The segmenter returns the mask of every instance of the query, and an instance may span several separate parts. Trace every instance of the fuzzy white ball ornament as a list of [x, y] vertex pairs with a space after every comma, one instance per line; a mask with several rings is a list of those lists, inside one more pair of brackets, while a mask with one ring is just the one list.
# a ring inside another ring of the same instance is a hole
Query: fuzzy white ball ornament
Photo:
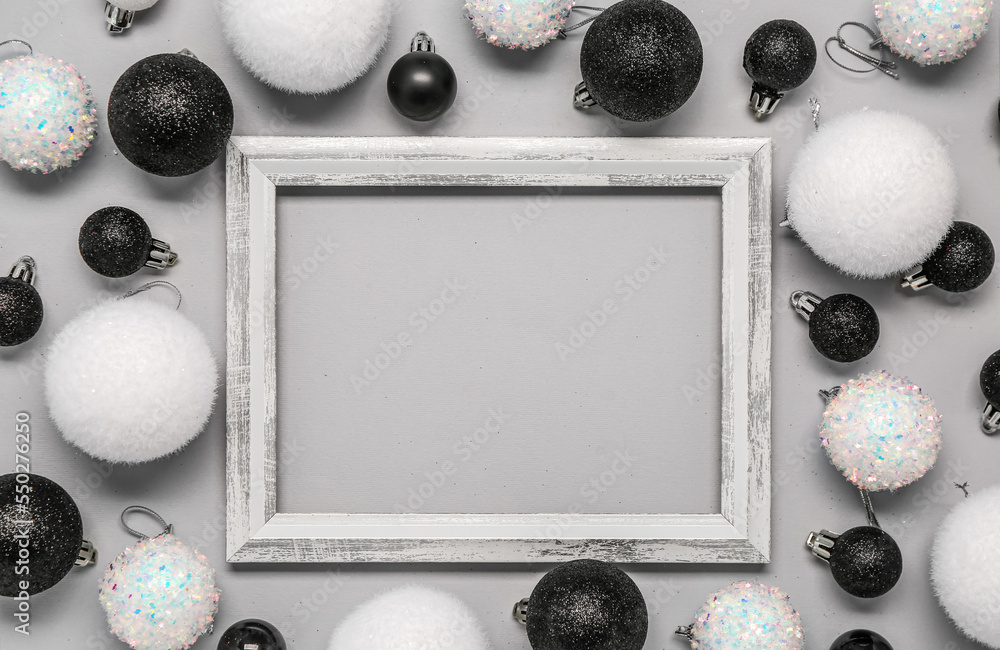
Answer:
[[995, 559], [995, 536], [1000, 524], [1000, 484], [973, 494], [959, 502], [943, 520], [936, 533], [931, 556], [931, 582], [941, 606], [961, 631], [971, 638], [991, 648], [1000, 649], [1000, 568]]
[[958, 180], [947, 149], [931, 130], [917, 120], [900, 114], [871, 110], [841, 115], [820, 126], [798, 153], [788, 183], [787, 212], [789, 224], [815, 255], [846, 274], [861, 278], [883, 278], [900, 274], [923, 262], [938, 247], [951, 226], [958, 204]]
[[167, 306], [141, 298], [108, 301], [79, 315], [62, 330], [49, 350], [45, 372], [46, 398], [50, 415], [65, 439], [91, 456], [115, 463], [142, 463], [176, 452], [200, 433], [212, 412], [218, 378], [216, 363], [203, 333], [183, 315]]
[[475, 616], [463, 602], [451, 594], [417, 585], [409, 585], [392, 590], [361, 605], [339, 624], [330, 641], [329, 650], [488, 650], [490, 646]]
[[287, 0], [218, 0], [226, 39], [244, 66], [255, 76], [268, 85], [288, 93], [323, 94], [338, 90], [352, 83], [372, 68], [387, 40], [392, 16], [398, 0], [324, 0], [320, 2], [306, 2]]
[[112, 5], [128, 11], [140, 11], [148, 9], [155, 5], [158, 0], [111, 0]]

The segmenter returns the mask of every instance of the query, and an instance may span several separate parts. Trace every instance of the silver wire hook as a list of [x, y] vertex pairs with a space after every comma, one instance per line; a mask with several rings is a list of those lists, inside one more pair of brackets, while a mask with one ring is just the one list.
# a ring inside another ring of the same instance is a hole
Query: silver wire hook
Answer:
[[17, 43], [21, 44], [27, 47], [29, 51], [29, 56], [33, 56], [34, 52], [33, 48], [30, 43], [24, 40], [20, 39], [9, 39], [4, 41], [0, 42], [0, 47], [10, 44]]
[[166, 534], [172, 534], [173, 528], [172, 524], [168, 524], [160, 515], [151, 509], [143, 506], [135, 505], [125, 508], [120, 517], [122, 524], [127, 531], [141, 539], [149, 539], [150, 537], [129, 527], [125, 520], [126, 515], [135, 511], [144, 513], [150, 515], [159, 521], [164, 529], [154, 537], [159, 537]]
[[576, 30], [596, 20], [605, 9], [606, 8], [580, 5], [576, 5], [572, 8], [575, 10], [586, 10], [599, 12], [598, 14], [590, 17], [580, 22], [568, 27], [561, 29], [558, 34], [559, 38], [566, 38], [569, 32]]
[[[863, 74], [878, 70], [898, 80], [901, 76], [893, 70], [897, 67], [895, 62], [886, 60], [884, 44], [876, 31], [866, 24], [854, 21], [849, 21], [842, 24], [838, 29], [836, 35], [829, 38], [825, 44], [825, 49], [830, 60], [843, 69], [854, 73]], [[857, 49], [848, 44], [841, 34], [842, 30], [848, 26], [852, 26], [860, 28], [867, 32], [873, 39], [869, 46], [873, 48], [878, 48], [880, 56], [876, 58]], [[840, 48], [872, 66], [868, 69], [859, 69], [850, 67], [842, 63], [833, 57], [829, 47], [831, 42], [836, 42]]]
[[870, 526], [881, 529], [881, 527], [876, 517], [871, 500], [870, 494], [867, 490], [861, 489], [861, 497], [866, 510], [867, 518]]
[[125, 299], [133, 296], [139, 293], [146, 291], [155, 286], [166, 286], [174, 290], [177, 296], [177, 304], [175, 309], [179, 309], [182, 302], [182, 295], [178, 287], [171, 283], [163, 280], [155, 280], [129, 291], [121, 296], [119, 300]]

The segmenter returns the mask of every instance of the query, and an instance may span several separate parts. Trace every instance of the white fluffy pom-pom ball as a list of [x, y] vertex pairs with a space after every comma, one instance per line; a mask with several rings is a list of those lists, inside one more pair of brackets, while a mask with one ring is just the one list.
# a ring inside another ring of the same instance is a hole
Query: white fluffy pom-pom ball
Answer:
[[799, 152], [789, 178], [787, 203], [789, 223], [806, 245], [824, 261], [847, 274], [861, 278], [883, 278], [902, 273], [923, 262], [941, 243], [952, 223], [958, 204], [958, 178], [946, 147], [927, 126], [906, 115], [871, 110], [841, 115], [822, 125]]
[[79, 315], [62, 330], [49, 350], [45, 372], [46, 398], [50, 416], [65, 439], [91, 456], [115, 463], [142, 463], [176, 452], [200, 433], [213, 410], [218, 374], [215, 360], [202, 332], [175, 309], [148, 300], [135, 297], [104, 303]]
[[474, 614], [461, 600], [445, 592], [416, 585], [409, 585], [392, 590], [361, 605], [339, 624], [330, 641], [329, 650], [488, 650], [490, 646]]
[[972, 495], [958, 503], [942, 521], [935, 536], [931, 557], [931, 582], [941, 606], [957, 626], [969, 637], [991, 648], [1000, 649], [1000, 568], [995, 559], [995, 534], [1000, 527], [1000, 484]]
[[148, 9], [155, 5], [159, 0], [111, 0], [113, 5], [121, 9], [128, 11], [140, 11]]
[[289, 93], [322, 94], [338, 90], [350, 84], [367, 72], [374, 64], [388, 37], [392, 14], [398, 0], [324, 0], [320, 2], [303, 2], [299, 0], [218, 0], [226, 39], [244, 66], [255, 76], [268, 85]]

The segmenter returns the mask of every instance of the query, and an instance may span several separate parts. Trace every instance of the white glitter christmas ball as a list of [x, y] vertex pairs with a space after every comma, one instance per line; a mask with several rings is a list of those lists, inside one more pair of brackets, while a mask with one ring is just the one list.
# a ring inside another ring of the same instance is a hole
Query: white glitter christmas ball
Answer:
[[90, 86], [73, 66], [60, 60], [46, 57], [23, 56], [0, 61], [0, 157], [15, 169], [45, 174], [68, 167], [81, 157], [90, 146], [97, 133], [97, 112]]
[[698, 612], [696, 620], [691, 630], [691, 648], [701, 650], [804, 650], [805, 644], [800, 614], [790, 606], [789, 597], [776, 588], [749, 582], [736, 582], [710, 596]]
[[117, 463], [139, 463], [163, 457], [180, 449], [202, 431], [212, 411], [218, 378], [216, 363], [202, 332], [176, 310], [140, 297], [134, 297], [102, 304], [79, 315], [62, 330], [48, 352], [45, 373], [46, 399], [51, 417], [65, 439], [93, 457]]
[[105, 611], [110, 631], [135, 650], [187, 650], [203, 634], [212, 628], [221, 592], [215, 585], [215, 573], [204, 555], [192, 549], [171, 533], [154, 538], [139, 540], [132, 549], [127, 548], [109, 564], [99, 585], [99, 600]]
[[267, 85], [288, 93], [323, 94], [338, 90], [350, 84], [370, 70], [387, 41], [392, 16], [398, 0], [324, 0], [320, 2], [302, 2], [298, 0], [218, 0], [226, 39], [244, 66], [256, 77]]
[[995, 559], [995, 537], [1000, 525], [1000, 484], [981, 491], [975, 491], [966, 499], [961, 500], [942, 521], [936, 533], [931, 556], [931, 582], [941, 606], [961, 631], [970, 638], [994, 649], [1000, 649], [1000, 568]]
[[788, 182], [787, 208], [789, 222], [803, 242], [822, 260], [849, 275], [862, 278], [882, 278], [900, 274], [923, 262], [938, 247], [952, 224], [958, 205], [958, 178], [946, 147], [931, 130], [913, 118], [899, 114], [871, 110], [841, 115], [822, 124], [797, 154]]
[[828, 403], [820, 429], [822, 444], [835, 467], [858, 488], [869, 491], [895, 490], [917, 480], [933, 467], [939, 455], [942, 440], [939, 415], [932, 400], [906, 379], [896, 377], [885, 371], [863, 373], [839, 388], [837, 395]]
[[477, 34], [491, 44], [499, 47], [511, 49], [533, 49], [543, 46], [556, 38], [564, 27], [577, 0], [468, 0], [465, 4], [465, 13]]
[[148, 9], [155, 5], [158, 0], [111, 0], [112, 4], [117, 7], [129, 11], [139, 11]]
[[992, 0], [875, 0], [875, 13], [883, 42], [890, 46], [894, 52], [923, 66], [952, 62], [965, 56], [987, 31], [994, 4]]
[[330, 641], [329, 650], [488, 650], [490, 646], [475, 616], [463, 602], [448, 593], [416, 585], [409, 585], [392, 590], [361, 605], [339, 624]]

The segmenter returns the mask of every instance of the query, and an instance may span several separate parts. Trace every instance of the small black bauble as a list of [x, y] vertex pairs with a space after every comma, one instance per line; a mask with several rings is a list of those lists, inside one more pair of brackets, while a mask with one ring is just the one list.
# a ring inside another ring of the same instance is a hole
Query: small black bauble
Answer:
[[859, 598], [872, 598], [882, 596], [894, 587], [902, 574], [902, 557], [899, 547], [891, 536], [881, 529], [873, 526], [862, 526], [851, 529], [840, 535], [825, 530], [810, 534], [807, 544], [814, 554], [830, 564], [831, 572], [838, 585], [848, 593]]
[[838, 637], [831, 646], [830, 650], [894, 650], [885, 638], [874, 632], [867, 630], [852, 630]]
[[225, 631], [218, 644], [217, 650], [286, 650], [285, 640], [279, 630], [269, 623], [258, 619], [245, 619], [234, 624]]
[[594, 560], [577, 560], [560, 565], [545, 575], [538, 583], [528, 599], [521, 600], [515, 608], [515, 616], [526, 625], [529, 642], [533, 650], [641, 650], [645, 642], [648, 626], [648, 614], [645, 602], [639, 589], [627, 574], [611, 564]]
[[392, 106], [403, 116], [416, 121], [429, 121], [437, 118], [451, 107], [457, 95], [458, 83], [454, 69], [444, 58], [437, 54], [433, 40], [425, 32], [418, 32], [412, 41], [411, 52], [400, 58], [390, 70], [387, 81], [387, 92]]
[[233, 129], [234, 111], [231, 97], [224, 83], [214, 71], [185, 50], [177, 54], [160, 54], [147, 57], [129, 67], [116, 82], [108, 102], [108, 125], [114, 142], [124, 157], [144, 171], [160, 176], [175, 177], [194, 173], [208, 166], [223, 153]]
[[178, 256], [170, 250], [169, 244], [152, 238], [149, 227], [139, 214], [127, 208], [113, 206], [97, 210], [85, 221], [80, 230], [78, 243], [81, 256], [90, 268], [105, 277], [120, 278], [133, 274], [146, 266], [161, 270], [175, 263]]
[[692, 96], [700, 80], [703, 67], [703, 49], [697, 30], [684, 13], [664, 0], [621, 0], [602, 12], [589, 28], [582, 45], [580, 63], [583, 80], [576, 88], [574, 104], [577, 108], [589, 108], [596, 105], [618, 118], [634, 122], [647, 122], [662, 118], [676, 111]]
[[[81, 515], [74, 501], [64, 489], [52, 480], [36, 474], [7, 474], [0, 477], [0, 575], [0, 596], [16, 597], [24, 591], [30, 596], [49, 589], [65, 577], [74, 566], [83, 566], [93, 562], [97, 555], [91, 544], [83, 539]], [[27, 572], [16, 572], [16, 567], [26, 565], [25, 557], [29, 568]], [[27, 547], [21, 542], [27, 538]]]
[[1000, 349], [991, 355], [985, 362], [982, 367], [979, 381], [981, 390], [988, 403], [983, 412], [981, 422], [983, 431], [991, 436], [1000, 430]]
[[814, 39], [802, 25], [790, 20], [773, 20], [756, 29], [745, 44], [743, 67], [754, 82], [749, 106], [754, 110], [756, 117], [760, 118], [773, 112], [785, 92], [798, 87], [808, 80], [815, 68], [817, 61], [817, 49]]
[[901, 287], [909, 287], [917, 291], [933, 286], [949, 292], [963, 292], [970, 291], [982, 285], [992, 273], [995, 260], [995, 251], [991, 239], [980, 227], [967, 222], [955, 221], [939, 246], [918, 269], [900, 280]]
[[791, 302], [796, 311], [809, 322], [809, 338], [820, 353], [831, 360], [846, 363], [857, 361], [871, 353], [878, 342], [880, 331], [880, 324], [875, 310], [867, 301], [853, 294], [837, 294], [823, 300], [811, 292], [797, 291], [791, 295]]
[[43, 320], [44, 312], [41, 297], [33, 285], [35, 277], [35, 262], [31, 257], [23, 256], [15, 264], [7, 277], [0, 277], [0, 347], [7, 347], [21, 344], [31, 339], [39, 330]]

